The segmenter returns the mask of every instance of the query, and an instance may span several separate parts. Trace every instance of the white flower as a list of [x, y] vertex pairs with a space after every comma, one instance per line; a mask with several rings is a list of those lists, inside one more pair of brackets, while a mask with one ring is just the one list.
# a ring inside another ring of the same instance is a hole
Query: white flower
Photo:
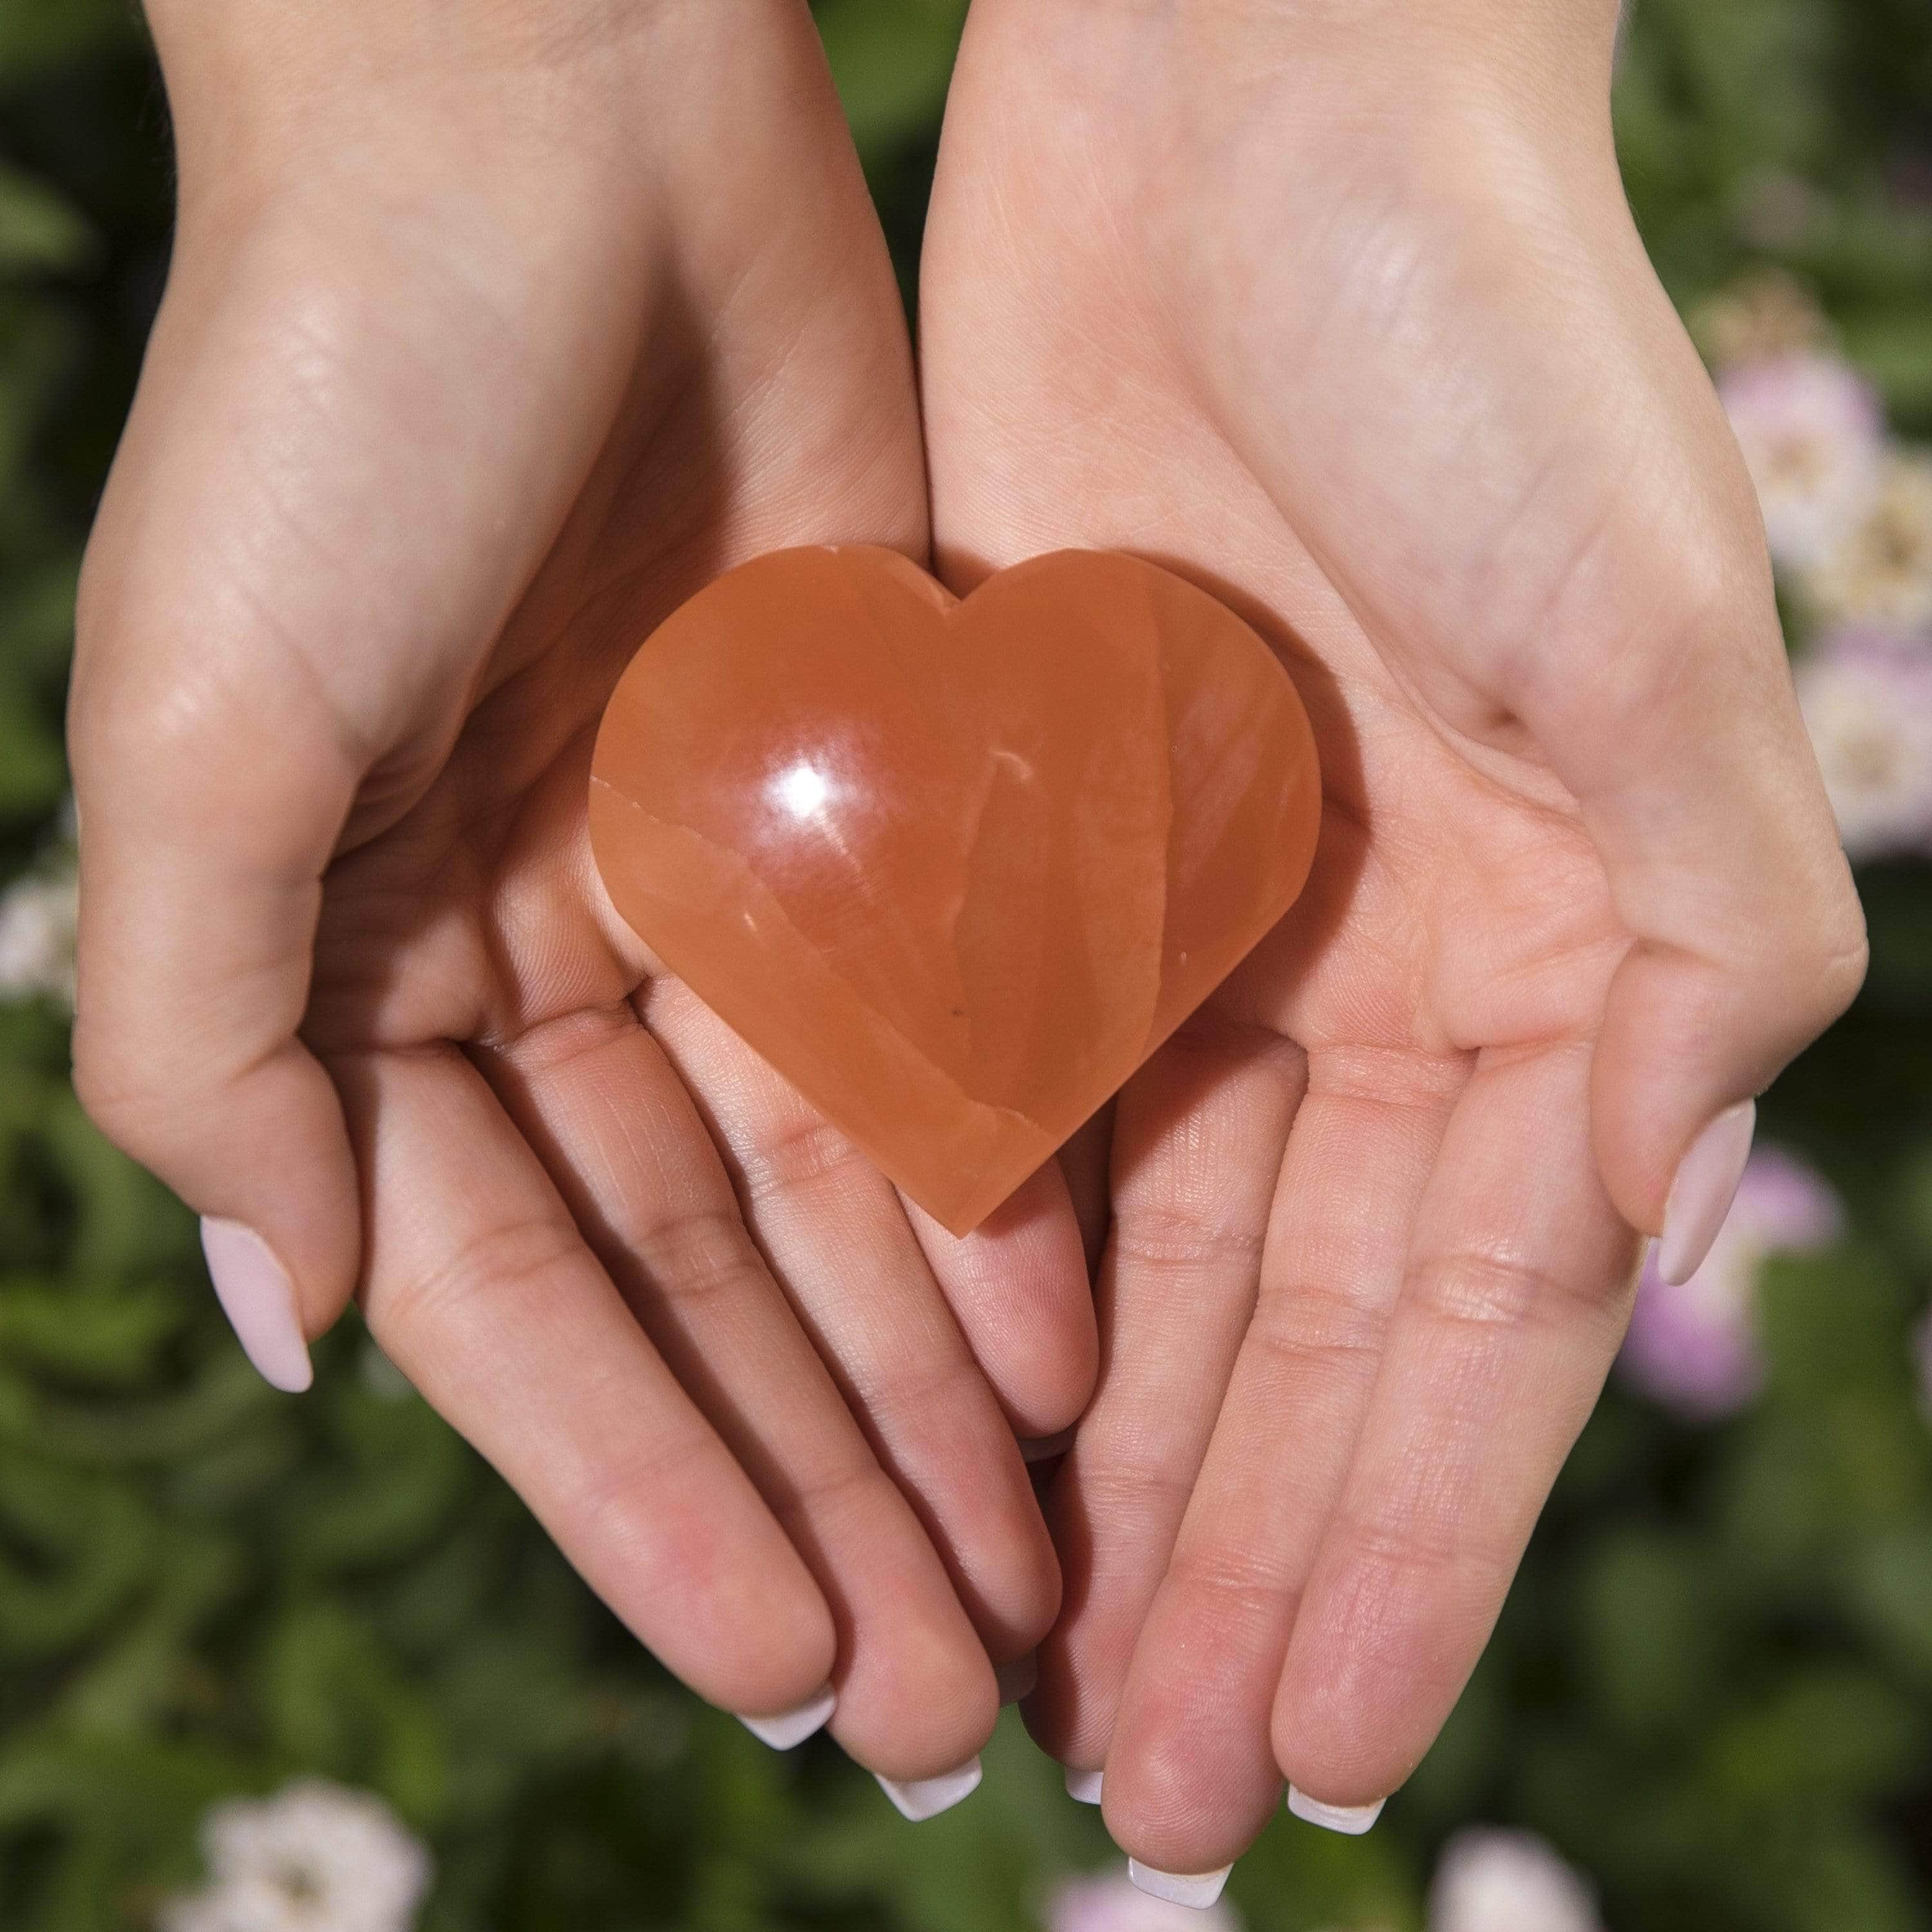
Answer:
[[0, 896], [0, 999], [16, 1000], [47, 996], [70, 1008], [74, 997], [75, 940], [78, 895], [77, 876], [70, 862], [53, 863], [16, 878]]
[[212, 1881], [202, 1891], [171, 1900], [161, 1913], [160, 1932], [410, 1932], [432, 1873], [428, 1852], [376, 1798], [319, 1781], [302, 1781], [264, 1801], [233, 1800], [212, 1808], [202, 1823], [202, 1840]]
[[1604, 1932], [1592, 1889], [1544, 1840], [1527, 1832], [1480, 1828], [1460, 1832], [1444, 1850], [1432, 1885], [1429, 1904], [1428, 1932]]
[[1803, 566], [1819, 562], [1858, 526], [1879, 496], [1883, 465], [1884, 423], [1877, 398], [1869, 384], [1843, 361], [1816, 352], [1797, 352], [1768, 358], [1732, 369], [1720, 380], [1719, 393], [1756, 490], [1772, 555], [1780, 564]]
[[1829, 620], [1873, 625], [1903, 633], [1932, 628], [1932, 458], [1916, 452], [1892, 454], [1880, 467], [1877, 488], [1859, 515], [1845, 526], [1818, 554], [1804, 578], [1805, 590], [1820, 613]]
[[1124, 1866], [1111, 1872], [1067, 1880], [1050, 1895], [1042, 1918], [1049, 1932], [1240, 1932], [1240, 1921], [1226, 1900], [1201, 1910], [1155, 1898], [1133, 1886]]
[[1854, 860], [1927, 848], [1932, 842], [1932, 650], [1852, 630], [1828, 636], [1804, 655], [1795, 671], [1799, 704], [1823, 775], [1845, 850]]

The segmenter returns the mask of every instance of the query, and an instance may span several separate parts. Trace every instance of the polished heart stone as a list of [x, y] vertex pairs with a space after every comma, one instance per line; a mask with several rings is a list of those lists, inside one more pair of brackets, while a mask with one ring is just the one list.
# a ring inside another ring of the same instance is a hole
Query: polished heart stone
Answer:
[[1308, 718], [1280, 663], [1253, 631], [1211, 596], [1154, 565], [1114, 553], [1058, 552], [1006, 569], [962, 601], [896, 552], [851, 546], [776, 552], [731, 571], [681, 607], [646, 640], [614, 692], [595, 749], [589, 809], [596, 862], [617, 910], [658, 957], [926, 1210], [956, 1234], [975, 1227], [1125, 1082], [1292, 904], [1310, 867], [1319, 817], [1318, 773]]

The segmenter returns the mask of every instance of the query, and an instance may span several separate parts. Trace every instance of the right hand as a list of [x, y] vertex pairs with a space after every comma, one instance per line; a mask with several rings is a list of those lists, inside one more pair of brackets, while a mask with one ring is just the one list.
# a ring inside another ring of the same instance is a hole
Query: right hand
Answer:
[[1198, 1900], [1265, 1824], [1288, 1780], [1303, 1814], [1360, 1828], [1426, 1751], [1481, 1652], [1537, 1516], [1619, 1345], [1644, 1233], [1682, 1280], [1714, 1236], [1745, 1157], [1753, 1096], [1851, 1000], [1864, 968], [1863, 921], [1792, 691], [1750, 485], [1706, 376], [1643, 254], [1618, 182], [1610, 115], [1612, 0], [1365, 0], [1349, 7], [976, 0], [952, 85], [922, 272], [922, 367], [938, 550], [956, 589], [1037, 551], [1077, 544], [1148, 554], [1228, 596], [1271, 638], [1305, 700], [1323, 758], [1323, 834], [1303, 899], [1119, 1096], [1100, 1297], [1105, 1371], [1050, 1501], [1069, 1586], [1028, 1717], [1049, 1750], [1104, 1780], [1108, 1825], [1154, 1886]]
[[590, 747], [610, 688], [652, 625], [722, 569], [769, 548], [839, 538], [926, 551], [923, 473], [909, 353], [884, 246], [802, 4], [250, 6], [154, 0], [180, 152], [179, 233], [169, 289], [86, 566], [70, 722], [83, 868], [76, 1079], [96, 1120], [202, 1214], [218, 1288], [258, 1365], [285, 1388], [306, 1384], [307, 1346], [357, 1294], [382, 1348], [518, 1489], [596, 1589], [674, 1671], [716, 1703], [758, 1718], [837, 1696], [832, 1733], [887, 1780], [928, 1780], [973, 1757], [996, 1714], [994, 1666], [1027, 1653], [1054, 1618], [1059, 1576], [1015, 1438], [1060, 1431], [1084, 1406], [1096, 1356], [1086, 1272], [1064, 1184], [1050, 1166], [982, 1233], [956, 1243], [921, 1217], [645, 952], [602, 895], [584, 832]]

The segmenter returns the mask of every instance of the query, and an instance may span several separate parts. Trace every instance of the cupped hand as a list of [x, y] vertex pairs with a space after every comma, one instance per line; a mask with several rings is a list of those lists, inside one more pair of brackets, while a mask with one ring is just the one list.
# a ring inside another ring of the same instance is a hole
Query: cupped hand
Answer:
[[1754, 503], [1709, 387], [1644, 257], [1620, 192], [1607, 114], [1615, 10], [1607, 0], [1328, 8], [976, 1], [949, 108], [922, 280], [922, 361], [938, 559], [957, 588], [1024, 554], [1072, 544], [1142, 551], [1223, 592], [1274, 641], [1310, 708], [1324, 760], [1324, 828], [1304, 899], [1118, 1102], [1102, 1298], [1102, 1382], [1049, 1503], [1067, 1594], [1028, 1718], [1049, 1749], [1103, 1783], [1109, 1828], [1171, 1892], [1205, 1898], [1292, 1782], [1303, 1812], [1360, 1829], [1429, 1746], [1484, 1644], [1535, 1518], [1620, 1342], [1641, 1234], [1662, 1233], [1665, 1267], [1687, 1274], [1716, 1228], [1749, 1144], [1751, 1097], [1850, 1001], [1864, 968], [1862, 922], [1792, 697]]
[[1093, 1320], [1078, 1234], [1057, 1172], [1040, 1178], [982, 1234], [957, 1243], [920, 1217], [655, 964], [603, 897], [585, 838], [587, 764], [604, 700], [651, 626], [722, 568], [775, 545], [856, 538], [925, 552], [926, 496], [909, 353], [884, 250], [804, 7], [724, 0], [702, 5], [223, 7], [155, 0], [180, 157], [180, 231], [168, 292], [85, 570], [71, 728], [84, 873], [76, 1077], [95, 1118], [200, 1212], [216, 1285], [258, 1366], [284, 1388], [307, 1383], [307, 1346], [357, 1294], [383, 1349], [521, 1492], [592, 1585], [670, 1666], [715, 1702], [795, 1736], [822, 1716], [855, 1756], [900, 1783], [958, 1772], [991, 1728], [996, 1665], [1026, 1653], [1055, 1614], [1058, 1576], [1016, 1440], [1070, 1423], [1091, 1382]]

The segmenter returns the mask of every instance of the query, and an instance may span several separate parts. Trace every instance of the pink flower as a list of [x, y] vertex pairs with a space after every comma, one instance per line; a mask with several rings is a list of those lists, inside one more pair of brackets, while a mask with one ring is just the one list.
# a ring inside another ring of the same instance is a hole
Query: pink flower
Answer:
[[1757, 492], [1772, 554], [1780, 564], [1804, 566], [1820, 560], [1859, 524], [1879, 493], [1885, 431], [1882, 410], [1873, 388], [1846, 363], [1828, 355], [1799, 350], [1740, 365], [1723, 376], [1718, 391]]
[[1241, 1932], [1241, 1921], [1225, 1900], [1204, 1910], [1175, 1904], [1154, 1898], [1132, 1886], [1124, 1866], [1106, 1873], [1070, 1879], [1061, 1883], [1049, 1897], [1042, 1918], [1048, 1932]]
[[1654, 1252], [1647, 1258], [1618, 1368], [1626, 1380], [1666, 1406], [1692, 1419], [1714, 1419], [1734, 1412], [1756, 1393], [1764, 1370], [1756, 1328], [1756, 1285], [1762, 1263], [1772, 1254], [1812, 1250], [1830, 1245], [1841, 1232], [1844, 1214], [1836, 1194], [1814, 1171], [1782, 1150], [1765, 1146], [1753, 1154], [1725, 1223], [1703, 1264], [1680, 1287], [1667, 1286], [1657, 1273]]
[[1894, 451], [1880, 465], [1876, 489], [1860, 514], [1814, 556], [1804, 559], [1804, 588], [1814, 608], [1828, 621], [1876, 625], [1902, 633], [1932, 629], [1932, 458], [1920, 451]]
[[1889, 854], [1932, 849], [1932, 647], [1868, 630], [1846, 629], [1829, 634], [1804, 654], [1794, 670], [1800, 706], [1823, 775], [1846, 851], [1856, 862]]

